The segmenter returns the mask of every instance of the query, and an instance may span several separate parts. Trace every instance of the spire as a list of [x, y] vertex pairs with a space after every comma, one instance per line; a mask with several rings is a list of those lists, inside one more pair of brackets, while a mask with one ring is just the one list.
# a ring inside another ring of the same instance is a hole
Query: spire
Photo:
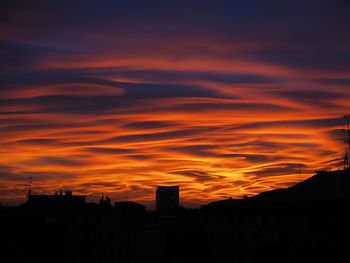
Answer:
[[103, 207], [111, 207], [111, 200], [109, 196], [108, 195], [104, 195], [103, 192], [99, 202], [99, 205]]

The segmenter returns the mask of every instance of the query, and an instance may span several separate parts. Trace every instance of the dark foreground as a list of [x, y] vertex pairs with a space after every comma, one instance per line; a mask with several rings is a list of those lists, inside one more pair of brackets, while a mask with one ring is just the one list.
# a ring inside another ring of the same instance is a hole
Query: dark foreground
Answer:
[[[243, 262], [349, 262], [350, 215], [350, 199], [348, 195], [349, 175], [348, 170], [335, 173], [324, 172], [289, 189], [269, 192], [247, 199], [229, 199], [212, 203], [201, 209], [195, 210], [179, 209], [175, 211], [146, 213], [143, 206], [130, 202], [118, 202], [116, 206], [89, 204], [34, 204], [29, 202], [17, 207], [0, 207], [0, 244], [2, 258], [9, 258], [8, 262], [76, 262], [119, 262], [123, 263], [140, 262], [202, 262], [206, 263]], [[324, 191], [323, 187], [328, 187], [328, 192]]]

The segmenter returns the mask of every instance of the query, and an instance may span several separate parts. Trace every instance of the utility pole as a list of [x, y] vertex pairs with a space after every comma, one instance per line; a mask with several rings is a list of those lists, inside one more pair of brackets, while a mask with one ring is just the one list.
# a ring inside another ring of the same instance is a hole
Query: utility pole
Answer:
[[345, 171], [348, 167], [349, 169], [349, 163], [350, 147], [350, 114], [346, 115], [344, 117], [346, 120], [346, 130], [345, 128], [348, 138], [347, 144], [348, 142], [348, 148], [346, 152], [345, 151], [344, 164], [344, 169]]
[[29, 180], [29, 185], [28, 196], [32, 195], [31, 194], [32, 186], [32, 178], [30, 175]]
[[347, 134], [348, 148], [348, 152], [350, 155], [350, 114], [346, 115], [344, 117], [346, 120], [346, 124], [347, 126], [346, 125]]

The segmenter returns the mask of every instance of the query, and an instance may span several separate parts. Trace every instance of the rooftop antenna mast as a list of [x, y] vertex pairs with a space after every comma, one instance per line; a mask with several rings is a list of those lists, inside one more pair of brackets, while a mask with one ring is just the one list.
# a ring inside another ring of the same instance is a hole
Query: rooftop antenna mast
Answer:
[[30, 175], [29, 180], [29, 185], [28, 196], [32, 195], [31, 194], [32, 186], [32, 178]]
[[[350, 114], [346, 115], [343, 117], [346, 119], [346, 123], [347, 139], [348, 148], [347, 150], [346, 159], [348, 159], [350, 154]], [[348, 169], [349, 168], [349, 164], [347, 160], [347, 163], [344, 163], [344, 165], [346, 165]]]

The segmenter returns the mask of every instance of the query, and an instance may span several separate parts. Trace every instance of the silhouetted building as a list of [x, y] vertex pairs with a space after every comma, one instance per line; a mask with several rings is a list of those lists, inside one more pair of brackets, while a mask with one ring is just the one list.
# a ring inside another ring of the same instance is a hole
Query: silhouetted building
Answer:
[[286, 203], [290, 202], [331, 200], [343, 198], [350, 198], [350, 168], [344, 170], [326, 171], [316, 171], [316, 175], [313, 176], [291, 187], [282, 189], [277, 189], [260, 193], [252, 198], [263, 202]]
[[156, 192], [156, 210], [161, 211], [170, 211], [179, 208], [179, 186], [158, 186]]
[[36, 195], [28, 194], [28, 199], [27, 204], [29, 205], [41, 207], [65, 206], [70, 206], [81, 205], [85, 204], [85, 200], [86, 196], [84, 195], [73, 195], [71, 191], [67, 191], [63, 194], [62, 189], [59, 193], [57, 192], [53, 195]]

